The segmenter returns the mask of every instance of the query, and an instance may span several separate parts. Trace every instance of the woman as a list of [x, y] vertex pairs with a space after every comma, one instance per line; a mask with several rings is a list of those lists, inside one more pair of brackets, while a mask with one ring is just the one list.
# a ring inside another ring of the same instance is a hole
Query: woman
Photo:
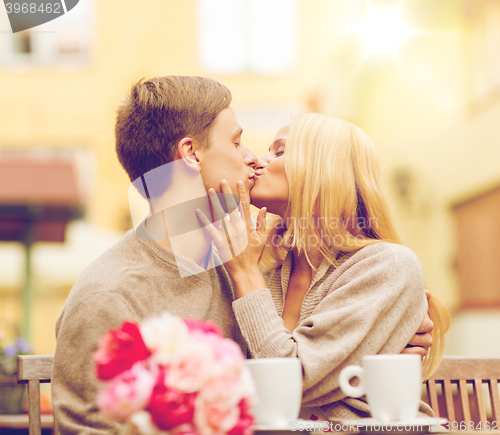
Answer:
[[[400, 353], [417, 330], [428, 310], [421, 267], [415, 255], [402, 245], [393, 225], [380, 186], [378, 162], [373, 144], [363, 131], [349, 123], [320, 114], [304, 114], [294, 118], [287, 135], [286, 127], [280, 131], [269, 156], [263, 157], [251, 195], [253, 204], [260, 208], [255, 230], [250, 222], [249, 200], [242, 183], [238, 185], [243, 221], [237, 209], [226, 218], [215, 193], [211, 192], [212, 203], [221, 225], [211, 225], [206, 216], [198, 215], [215, 239], [219, 250], [232, 249], [237, 256], [225, 264], [235, 286], [234, 313], [253, 357], [299, 357], [303, 366], [304, 384], [303, 406], [319, 406], [328, 419], [369, 417], [367, 404], [359, 399], [345, 398], [338, 386], [338, 375], [344, 366], [361, 363], [362, 355], [382, 353]], [[447, 310], [432, 296], [429, 302], [430, 316], [434, 323], [434, 343], [424, 365], [426, 375], [436, 368], [443, 350], [442, 337], [447, 327]], [[271, 221], [271, 232], [266, 234], [265, 217], [267, 210], [276, 215]], [[264, 245], [265, 249], [261, 264], [267, 271], [262, 274], [258, 267]], [[227, 183], [222, 182], [222, 192], [231, 193]], [[249, 245], [238, 255], [247, 239]], [[429, 407], [421, 409], [432, 415]], [[232, 202], [231, 196], [226, 194], [227, 202]]]

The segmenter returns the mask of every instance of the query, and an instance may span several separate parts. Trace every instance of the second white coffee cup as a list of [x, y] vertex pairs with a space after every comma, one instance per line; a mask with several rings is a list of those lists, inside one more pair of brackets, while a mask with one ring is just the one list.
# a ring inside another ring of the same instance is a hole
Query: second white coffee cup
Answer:
[[[360, 397], [366, 394], [366, 398], [373, 418], [385, 422], [390, 422], [414, 419], [417, 415], [420, 403], [422, 378], [421, 359], [419, 355], [372, 355], [362, 357], [362, 367], [353, 365], [343, 369], [339, 376], [339, 384], [344, 394], [354, 397]], [[358, 386], [351, 385], [350, 380], [357, 376], [360, 381]]]
[[299, 358], [264, 358], [260, 359], [254, 359], [246, 361], [255, 382], [257, 393], [257, 403], [254, 409], [255, 423], [258, 425], [270, 425], [278, 427], [290, 427], [291, 422], [297, 419], [300, 411], [302, 395], [302, 367]]

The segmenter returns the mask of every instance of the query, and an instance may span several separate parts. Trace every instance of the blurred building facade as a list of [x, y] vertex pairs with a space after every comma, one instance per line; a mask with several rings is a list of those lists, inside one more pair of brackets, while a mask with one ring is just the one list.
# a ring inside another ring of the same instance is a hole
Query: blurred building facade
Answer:
[[[410, 1], [374, 0], [370, 4], [384, 9], [400, 5], [400, 19], [411, 32], [402, 38], [395, 54], [366, 51], [367, 37], [356, 30], [370, 12], [367, 0], [277, 0], [272, 8], [263, 1], [233, 1], [230, 9], [225, 0], [122, 0], [118, 1], [88, 0], [85, 7], [79, 5], [65, 17], [17, 36], [0, 33], [0, 151], [70, 155], [75, 162], [85, 206], [85, 219], [70, 225], [65, 245], [35, 244], [33, 256], [35, 297], [31, 336], [38, 353], [52, 353], [55, 347], [54, 322], [76, 277], [89, 263], [130, 228], [127, 191], [130, 182], [115, 157], [113, 128], [116, 108], [125, 92], [142, 77], [173, 74], [211, 76], [226, 84], [233, 91], [233, 107], [244, 130], [243, 143], [259, 155], [266, 151], [276, 130], [296, 111], [318, 111], [351, 121], [366, 131], [378, 149], [386, 192], [404, 241], [421, 259], [428, 287], [454, 312], [448, 354], [500, 354], [495, 331], [500, 323], [500, 280], [472, 305], [465, 302], [483, 289], [465, 286], [459, 268], [459, 206], [496, 189], [500, 183], [500, 8], [494, 0], [414, 0]], [[13, 334], [22, 314], [19, 294], [23, 276], [22, 247], [13, 243], [0, 243], [0, 330]], [[500, 263], [500, 232], [492, 227], [490, 244], [475, 246], [465, 262]], [[489, 224], [484, 212], [473, 218], [480, 228]], [[467, 237], [476, 237], [474, 226], [466, 228]], [[10, 29], [7, 20], [2, 18], [2, 30]], [[495, 198], [487, 210], [497, 207]]]

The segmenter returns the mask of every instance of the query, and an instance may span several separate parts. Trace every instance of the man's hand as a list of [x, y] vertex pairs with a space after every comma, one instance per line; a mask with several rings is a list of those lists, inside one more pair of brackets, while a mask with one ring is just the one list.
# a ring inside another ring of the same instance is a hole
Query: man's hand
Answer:
[[[433, 343], [433, 340], [431, 334], [434, 325], [428, 313], [427, 314], [417, 332], [405, 348], [401, 353], [404, 354], [415, 354], [420, 355], [423, 359], [427, 354], [429, 349]], [[431, 294], [427, 289], [425, 291], [428, 302], [431, 296]]]

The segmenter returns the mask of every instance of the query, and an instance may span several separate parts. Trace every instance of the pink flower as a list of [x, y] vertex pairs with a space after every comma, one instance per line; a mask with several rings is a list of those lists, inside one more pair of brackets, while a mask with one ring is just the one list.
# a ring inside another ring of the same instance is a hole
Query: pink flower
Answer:
[[188, 328], [190, 333], [194, 331], [200, 331], [207, 334], [211, 333], [222, 337], [223, 335], [222, 331], [220, 327], [217, 323], [210, 321], [202, 321], [198, 319], [183, 319], [186, 324]]
[[128, 428], [144, 435], [252, 435], [253, 418], [251, 411], [255, 395], [255, 387], [249, 370], [244, 363], [245, 359], [240, 347], [233, 341], [224, 337], [218, 324], [192, 319], [184, 320], [166, 311], [160, 315], [150, 317], [139, 325], [127, 321], [118, 329], [110, 331], [101, 340], [99, 349], [93, 355], [98, 377], [106, 381], [96, 400], [99, 409], [109, 418], [117, 422], [126, 424]]
[[216, 372], [217, 368], [216, 363], [212, 349], [204, 343], [198, 343], [191, 339], [186, 345], [179, 350], [172, 358], [165, 380], [166, 385], [170, 387], [188, 393], [198, 392], [202, 387]]
[[155, 375], [148, 370], [142, 362], [138, 362], [129, 370], [123, 372], [110, 381], [106, 383], [104, 387], [99, 393], [96, 399], [97, 406], [107, 417], [119, 422], [123, 422], [134, 412], [144, 408], [149, 402], [156, 379]]
[[169, 435], [199, 435], [194, 425], [192, 424], [185, 424], [178, 426], [173, 429], [169, 432]]
[[217, 340], [218, 341], [213, 340], [213, 347], [216, 359], [225, 366], [234, 366], [241, 367], [245, 359], [242, 352], [240, 347], [237, 343], [232, 340], [224, 338]]
[[153, 422], [162, 430], [170, 430], [180, 425], [192, 422], [195, 410], [195, 405], [196, 393], [185, 393], [169, 387], [164, 384], [165, 374], [164, 370], [161, 370], [159, 375], [151, 397], [150, 403], [147, 409], [151, 414]]
[[228, 433], [228, 435], [252, 435], [253, 431], [252, 427], [254, 423], [254, 418], [251, 411], [251, 406], [246, 399], [242, 399], [239, 404], [240, 414], [239, 419], [237, 423]]
[[242, 391], [238, 376], [219, 376], [209, 381], [203, 388], [197, 397], [194, 418], [194, 422], [201, 435], [220, 435], [225, 434], [230, 430], [237, 425], [240, 415], [240, 409], [238, 405], [242, 397]]
[[203, 386], [203, 388], [200, 393], [204, 400], [207, 400], [211, 402], [221, 402], [234, 404], [236, 407], [246, 392], [243, 387], [240, 377], [230, 373], [226, 373], [213, 378]]
[[119, 329], [109, 331], [108, 333], [101, 337], [99, 348], [93, 353], [93, 359], [96, 364], [97, 377], [102, 380], [108, 380], [114, 377], [133, 366], [137, 362], [145, 359], [149, 357], [150, 353], [146, 348], [137, 324], [132, 322], [124, 322]]
[[200, 435], [224, 435], [233, 427], [237, 424], [240, 412], [238, 407], [227, 403], [221, 403], [205, 401], [200, 401], [196, 403], [195, 422], [196, 426], [199, 430]]
[[229, 372], [236, 374], [240, 371], [244, 364], [245, 359], [239, 345], [232, 340], [213, 334], [203, 334], [198, 331], [193, 331], [192, 338], [202, 344], [211, 348], [213, 354], [216, 360], [215, 365], [218, 375]]

